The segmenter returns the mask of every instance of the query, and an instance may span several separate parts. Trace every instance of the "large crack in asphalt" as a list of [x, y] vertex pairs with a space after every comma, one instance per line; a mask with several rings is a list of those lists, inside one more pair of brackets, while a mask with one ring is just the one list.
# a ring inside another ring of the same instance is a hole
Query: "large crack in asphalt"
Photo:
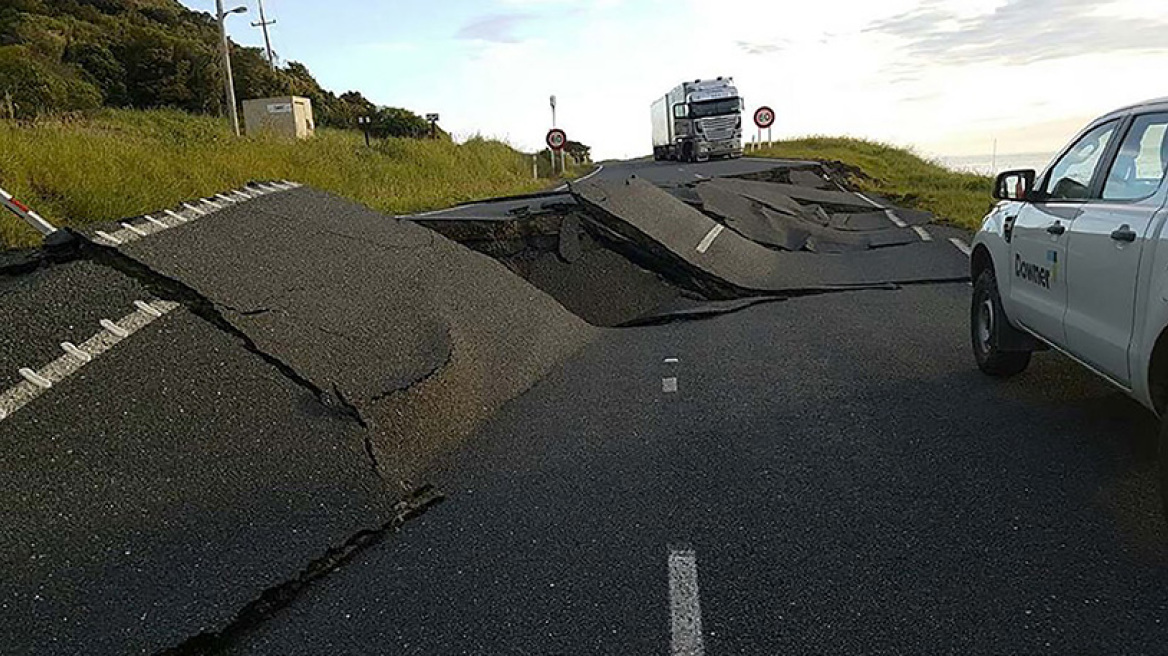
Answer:
[[381, 543], [390, 536], [399, 532], [404, 525], [445, 500], [444, 496], [428, 485], [420, 488], [395, 505], [392, 517], [382, 525], [355, 533], [341, 544], [326, 551], [322, 556], [311, 562], [293, 578], [270, 587], [238, 611], [231, 621], [221, 630], [198, 634], [173, 647], [157, 652], [155, 656], [199, 656], [223, 653], [256, 628], [292, 603], [310, 586], [351, 560], [361, 552]]
[[[135, 280], [158, 298], [180, 303], [194, 315], [237, 341], [245, 350], [261, 359], [287, 380], [310, 393], [329, 413], [357, 424], [366, 431], [365, 440], [369, 443], [368, 426], [356, 408], [343, 397], [337, 389], [325, 390], [298, 372], [293, 366], [259, 347], [249, 335], [231, 323], [222, 313], [219, 305], [185, 283], [161, 273], [115, 249], [98, 244], [77, 234], [77, 256], [114, 270]], [[371, 466], [383, 480], [384, 475], [376, 458], [370, 453]]]

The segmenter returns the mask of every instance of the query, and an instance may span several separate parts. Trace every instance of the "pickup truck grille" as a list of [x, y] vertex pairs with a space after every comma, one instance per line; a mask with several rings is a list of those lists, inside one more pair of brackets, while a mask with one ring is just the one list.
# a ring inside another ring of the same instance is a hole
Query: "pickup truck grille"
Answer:
[[709, 141], [717, 141], [726, 140], [732, 138], [739, 117], [735, 115], [722, 116], [700, 119], [704, 134]]

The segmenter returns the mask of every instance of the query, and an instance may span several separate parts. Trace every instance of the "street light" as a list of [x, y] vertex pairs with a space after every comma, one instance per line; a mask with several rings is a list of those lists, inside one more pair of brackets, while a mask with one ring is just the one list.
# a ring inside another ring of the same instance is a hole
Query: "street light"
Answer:
[[240, 6], [228, 11], [223, 10], [223, 0], [216, 0], [217, 16], [221, 34], [221, 50], [225, 71], [225, 87], [230, 116], [235, 136], [240, 136], [240, 130], [232, 72], [230, 60], [229, 43], [225, 23], [226, 17], [231, 14], [241, 14], [247, 12], [247, 6]]

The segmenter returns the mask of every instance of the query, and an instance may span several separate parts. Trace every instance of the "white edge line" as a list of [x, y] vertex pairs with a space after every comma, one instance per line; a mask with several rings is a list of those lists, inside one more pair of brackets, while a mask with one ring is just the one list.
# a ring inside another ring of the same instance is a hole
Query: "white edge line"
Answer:
[[168, 229], [170, 226], [159, 220], [149, 215], [144, 215], [143, 219], [164, 229]]
[[933, 238], [931, 234], [922, 226], [914, 226], [913, 229], [924, 242], [932, 242]]
[[589, 174], [578, 179], [573, 182], [583, 182], [593, 177], [603, 171], [605, 167], [602, 163], [597, 169]]
[[0, 421], [9, 417], [57, 383], [69, 377], [83, 366], [111, 348], [123, 339], [110, 330], [111, 325], [127, 337], [150, 324], [161, 316], [178, 308], [180, 304], [169, 301], [157, 301], [153, 303], [142, 303], [151, 307], [157, 314], [144, 311], [140, 305], [136, 312], [125, 317], [121, 321], [126, 327], [107, 320], [101, 320], [103, 331], [96, 334], [80, 346], [67, 341], [60, 344], [65, 354], [44, 367], [38, 372], [28, 368], [22, 368], [17, 371], [26, 381], [6, 390], [0, 390]]
[[181, 204], [185, 208], [193, 212], [199, 216], [206, 216], [207, 212], [203, 210], [197, 208], [185, 202]]
[[886, 209], [884, 206], [877, 203], [870, 198], [863, 194], [858, 192], [852, 192], [857, 196], [874, 207], [880, 209]]
[[963, 253], [967, 256], [970, 256], [972, 252], [971, 246], [959, 238], [954, 237], [949, 239], [950, 243], [951, 243]]
[[697, 246], [696, 251], [703, 254], [706, 253], [716, 238], [722, 233], [726, 226], [717, 223], [705, 236]]
[[909, 227], [908, 224], [901, 219], [895, 213], [892, 209], [885, 209], [884, 212], [886, 216], [896, 227], [901, 228], [905, 228]]
[[165, 214], [177, 220], [181, 223], [186, 223], [191, 220], [185, 218], [178, 214], [170, 210], [164, 210]]
[[671, 629], [671, 655], [676, 656], [703, 656], [704, 650], [696, 554], [691, 548], [680, 546], [670, 546], [668, 559]]

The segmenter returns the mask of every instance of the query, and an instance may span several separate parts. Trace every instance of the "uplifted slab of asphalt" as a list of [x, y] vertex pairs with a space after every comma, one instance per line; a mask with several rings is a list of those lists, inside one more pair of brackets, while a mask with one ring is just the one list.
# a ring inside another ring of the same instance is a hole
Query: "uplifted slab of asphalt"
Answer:
[[838, 255], [778, 252], [761, 246], [732, 231], [724, 231], [716, 222], [655, 186], [637, 178], [622, 181], [592, 181], [572, 186], [576, 197], [598, 222], [636, 244], [649, 256], [681, 274], [697, 278], [729, 295], [735, 290], [750, 292], [787, 292], [873, 284], [965, 279], [968, 275], [968, 259], [940, 236], [933, 241]]
[[[880, 228], [864, 231], [836, 229], [820, 221], [820, 217], [831, 218], [817, 208], [803, 208], [790, 198], [774, 191], [744, 195], [735, 189], [737, 181], [717, 179], [697, 185], [696, 191], [705, 212], [721, 219], [728, 226], [743, 236], [757, 243], [790, 251], [808, 250], [819, 253], [838, 253], [863, 250], [871, 248], [912, 243], [919, 237], [908, 228], [897, 228], [882, 214]], [[757, 199], [762, 197], [768, 198], [766, 202]]]
[[[330, 411], [310, 392], [243, 347], [238, 338], [185, 311], [177, 310], [135, 333], [0, 423], [0, 527], [0, 651], [13, 654], [113, 656], [156, 653], [199, 633], [223, 629], [239, 609], [273, 585], [292, 579], [309, 563], [359, 531], [379, 526], [389, 514], [398, 489], [382, 483], [364, 449], [364, 430], [349, 417]], [[136, 296], [136, 284], [86, 264], [73, 292], [78, 305], [88, 307], [99, 286]], [[49, 327], [23, 335], [22, 342], [37, 342], [54, 333]]]
[[326, 193], [300, 188], [233, 206], [194, 222], [121, 246], [122, 252], [158, 273], [194, 289], [262, 351], [356, 412], [369, 427], [382, 472], [399, 479], [408, 479], [418, 464], [470, 432], [504, 402], [521, 393], [555, 365], [593, 337], [594, 329], [497, 262], [411, 222], [399, 221]]

